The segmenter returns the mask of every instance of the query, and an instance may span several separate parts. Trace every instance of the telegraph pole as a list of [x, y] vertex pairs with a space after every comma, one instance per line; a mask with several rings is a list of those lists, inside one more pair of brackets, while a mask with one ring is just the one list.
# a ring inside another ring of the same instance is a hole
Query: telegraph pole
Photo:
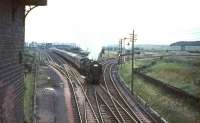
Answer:
[[120, 58], [121, 65], [121, 67], [122, 69], [123, 59], [122, 51], [123, 51], [122, 47], [123, 43], [122, 45], [123, 40], [122, 38], [120, 43], [121, 49], [120, 47], [121, 51], [121, 56], [120, 54], [121, 58], [120, 56], [121, 60]]
[[120, 39], [119, 44], [119, 64], [121, 64], [121, 69], [122, 67], [122, 39]]
[[133, 93], [133, 86], [134, 72], [134, 30], [133, 28], [132, 41], [132, 70], [131, 75], [132, 73], [131, 78], [131, 90]]
[[125, 62], [126, 54], [125, 56], [126, 51], [125, 46], [125, 42], [126, 38], [124, 38], [122, 44], [122, 50], [123, 54], [122, 52], [123, 56], [123, 60], [122, 58], [123, 62], [123, 63], [125, 67]]

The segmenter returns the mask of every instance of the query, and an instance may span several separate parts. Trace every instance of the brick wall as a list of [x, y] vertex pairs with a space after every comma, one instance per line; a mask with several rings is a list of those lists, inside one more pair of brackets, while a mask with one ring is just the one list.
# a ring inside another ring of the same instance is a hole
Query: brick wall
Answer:
[[23, 121], [23, 94], [24, 90], [23, 75], [23, 64], [20, 62], [21, 52], [23, 50], [24, 38], [24, 5], [20, 5], [16, 0], [0, 0], [0, 123], [22, 123]]

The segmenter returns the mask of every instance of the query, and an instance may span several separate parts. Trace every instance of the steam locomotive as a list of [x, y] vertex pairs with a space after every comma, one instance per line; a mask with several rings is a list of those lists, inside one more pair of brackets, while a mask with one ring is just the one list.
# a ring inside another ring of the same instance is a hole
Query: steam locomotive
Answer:
[[74, 67], [78, 69], [80, 73], [81, 73], [86, 77], [86, 81], [92, 84], [98, 84], [100, 83], [100, 79], [102, 75], [102, 65], [96, 61], [91, 60], [85, 57], [80, 56], [71, 52], [69, 52], [62, 50], [54, 48], [51, 48], [52, 51], [64, 59], [71, 63]]

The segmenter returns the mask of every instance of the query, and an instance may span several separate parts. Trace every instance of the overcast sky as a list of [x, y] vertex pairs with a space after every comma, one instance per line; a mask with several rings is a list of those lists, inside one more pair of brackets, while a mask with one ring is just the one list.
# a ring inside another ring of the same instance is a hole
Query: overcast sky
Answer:
[[200, 0], [48, 0], [48, 6], [44, 7], [39, 7], [35, 9], [27, 16], [26, 21], [26, 41], [30, 41], [49, 42], [53, 41], [66, 42], [76, 42], [82, 46], [90, 48], [96, 46], [101, 46], [107, 44], [117, 43], [119, 39], [131, 33], [134, 27], [137, 36], [137, 44], [169, 44], [176, 41], [183, 40], [200, 40]]

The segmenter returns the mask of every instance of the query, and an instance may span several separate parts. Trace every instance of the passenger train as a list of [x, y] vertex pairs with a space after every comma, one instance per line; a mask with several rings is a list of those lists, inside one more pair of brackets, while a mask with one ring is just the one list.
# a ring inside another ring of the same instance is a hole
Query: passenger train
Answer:
[[100, 83], [100, 79], [102, 75], [102, 65], [96, 61], [88, 59], [87, 57], [83, 57], [77, 54], [70, 52], [62, 50], [55, 48], [53, 48], [49, 49], [61, 57], [69, 62], [75, 67], [79, 70], [79, 72], [83, 74], [86, 78], [86, 81], [92, 84], [98, 84]]

